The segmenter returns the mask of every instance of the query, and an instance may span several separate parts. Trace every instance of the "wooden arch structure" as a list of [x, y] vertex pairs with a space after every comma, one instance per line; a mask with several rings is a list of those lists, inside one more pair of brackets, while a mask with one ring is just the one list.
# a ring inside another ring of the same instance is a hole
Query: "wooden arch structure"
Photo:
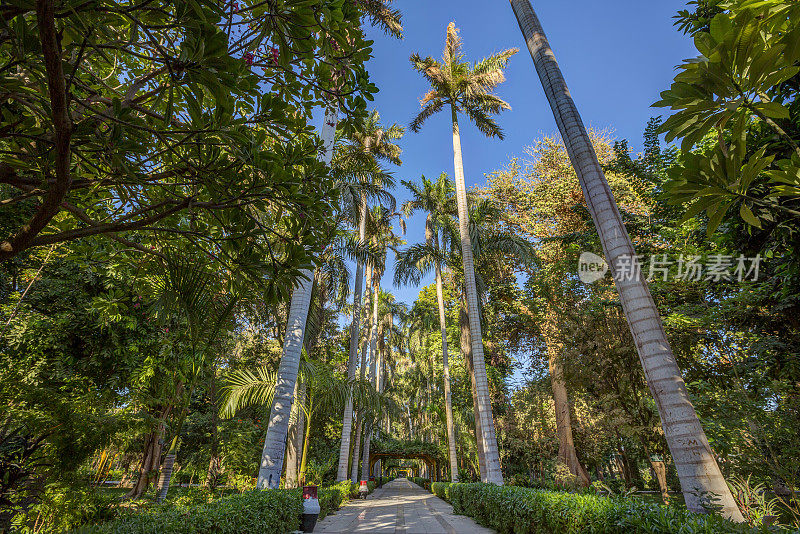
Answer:
[[[429, 477], [432, 482], [440, 480], [439, 465], [438, 459], [432, 455], [424, 452], [420, 452], [416, 453], [412, 452], [371, 452], [369, 459], [369, 473], [374, 473], [374, 467], [376, 462], [380, 460], [395, 459], [415, 459], [422, 460], [427, 465], [428, 469]], [[379, 472], [378, 476], [383, 475]]]

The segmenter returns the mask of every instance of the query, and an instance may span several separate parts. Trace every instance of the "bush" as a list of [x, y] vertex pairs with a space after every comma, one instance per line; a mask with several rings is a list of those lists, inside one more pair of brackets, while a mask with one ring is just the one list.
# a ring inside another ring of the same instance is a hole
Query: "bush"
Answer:
[[445, 500], [449, 500], [448, 493], [448, 489], [451, 483], [447, 482], [435, 482], [431, 484], [431, 492], [433, 493], [438, 497]]
[[213, 532], [217, 534], [237, 534], [243, 532], [266, 532], [280, 534], [294, 531], [299, 528], [302, 511], [302, 498], [300, 490], [252, 490], [242, 494], [229, 496], [207, 504], [185, 506], [175, 505], [168, 505], [156, 507], [141, 513], [132, 513], [102, 525], [83, 528], [73, 532], [77, 534], [197, 534]]
[[344, 481], [328, 487], [320, 487], [318, 490], [318, 497], [321, 510], [319, 520], [324, 519], [329, 513], [338, 509], [351, 498], [352, 486], [349, 481]]
[[645, 533], [652, 534], [692, 533], [739, 534], [771, 531], [765, 528], [760, 529], [733, 523], [717, 516], [694, 514], [684, 508], [652, 504], [636, 499], [561, 492], [485, 484], [455, 484], [437, 483], [433, 485], [434, 493], [447, 499], [453, 505], [455, 513], [471, 516], [479, 523], [495, 530], [500, 534], [559, 534], [580, 533], [611, 534]]
[[431, 490], [431, 484], [429, 479], [420, 477], [412, 477], [411, 481], [427, 490]]
[[[203, 534], [207, 533], [222, 534], [236, 534], [244, 532], [266, 532], [272, 534], [280, 534], [294, 531], [299, 528], [302, 514], [302, 489], [252, 490], [206, 502], [214, 496], [211, 492], [193, 491], [171, 503], [129, 513], [102, 525], [88, 526], [75, 530], [72, 534]], [[351, 498], [358, 495], [358, 485], [345, 481], [334, 485], [317, 488], [320, 507], [320, 520], [339, 508]], [[367, 485], [370, 493], [375, 489], [375, 482], [370, 481]]]

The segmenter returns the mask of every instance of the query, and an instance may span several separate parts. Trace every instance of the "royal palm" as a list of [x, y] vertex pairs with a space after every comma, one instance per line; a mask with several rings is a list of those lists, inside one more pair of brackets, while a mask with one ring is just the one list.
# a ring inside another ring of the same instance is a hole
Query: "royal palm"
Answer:
[[[413, 197], [404, 204], [402, 209], [405, 216], [410, 216], [415, 210], [422, 210], [426, 212], [426, 224], [425, 228], [426, 244], [433, 252], [431, 260], [434, 265], [442, 349], [442, 355], [446, 419], [451, 475], [452, 482], [458, 482], [458, 471], [456, 454], [455, 433], [453, 424], [452, 401], [450, 386], [448, 348], [441, 269], [441, 262], [437, 257], [439, 249], [439, 236], [441, 224], [440, 217], [444, 216], [453, 211], [455, 205], [453, 195], [453, 184], [443, 172], [435, 183], [427, 179], [423, 176], [419, 185], [407, 182], [402, 182], [410, 192]], [[402, 281], [403, 273], [396, 269], [395, 276], [395, 283]]]
[[665, 434], [681, 483], [687, 507], [691, 510], [701, 512], [706, 509], [705, 500], [716, 498], [723, 514], [734, 520], [744, 520], [722, 475], [690, 399], [675, 358], [667, 339], [659, 313], [642, 274], [634, 276], [622, 275], [621, 269], [627, 262], [636, 261], [636, 253], [623, 222], [615, 200], [587, 132], [536, 14], [528, 0], [511, 0], [511, 4], [543, 85], [599, 235], [606, 259], [611, 268], [620, 297], [639, 355], [647, 381], [657, 405]]
[[468, 228], [468, 210], [462, 158], [458, 115], [463, 114], [487, 137], [503, 138], [502, 132], [492, 116], [511, 107], [492, 92], [505, 79], [503, 70], [516, 49], [507, 50], [472, 64], [464, 59], [461, 42], [454, 23], [450, 23], [447, 29], [444, 53], [440, 62], [430, 57], [424, 58], [415, 53], [410, 58], [413, 67], [425, 77], [431, 87], [421, 100], [421, 111], [411, 123], [412, 130], [417, 132], [428, 118], [442, 110], [451, 112], [457, 208], [459, 217], [463, 263], [473, 355], [475, 364], [475, 378], [482, 440], [486, 459], [486, 474], [484, 482], [502, 484], [503, 480], [490, 401], [485, 365], [472, 250]]

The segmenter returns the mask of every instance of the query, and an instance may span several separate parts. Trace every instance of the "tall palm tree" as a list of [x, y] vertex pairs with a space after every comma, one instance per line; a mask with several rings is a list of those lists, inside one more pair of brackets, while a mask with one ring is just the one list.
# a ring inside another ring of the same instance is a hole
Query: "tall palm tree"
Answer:
[[[368, 359], [372, 367], [375, 368], [378, 325], [378, 316], [380, 289], [380, 282], [386, 267], [386, 256], [389, 249], [396, 250], [398, 246], [404, 244], [402, 238], [395, 234], [393, 228], [393, 222], [395, 218], [399, 219], [401, 231], [405, 233], [405, 225], [398, 213], [381, 206], [376, 206], [371, 210], [368, 225], [368, 231], [373, 247], [379, 252], [372, 266], [373, 271], [372, 302], [372, 316], [370, 326], [370, 334], [368, 340]], [[371, 434], [371, 421], [364, 419], [362, 423], [364, 435], [364, 443], [362, 449], [362, 477], [367, 476]], [[354, 447], [353, 463], [355, 467], [358, 463], [358, 442]], [[362, 367], [362, 375], [367, 370]], [[373, 372], [372, 377], [377, 377]], [[362, 366], [367, 362], [362, 362]], [[375, 385], [377, 391], [377, 381]]]
[[[257, 483], [258, 489], [279, 488], [294, 392], [298, 372], [306, 322], [313, 284], [313, 273], [310, 268], [301, 271], [299, 283], [292, 296], [283, 347], [281, 362], [277, 376], [277, 383], [269, 418]], [[360, 5], [366, 18], [374, 25], [399, 38], [402, 34], [401, 15], [399, 11], [391, 8], [392, 0], [364, 0]], [[320, 134], [323, 148], [319, 158], [330, 166], [333, 157], [339, 109], [335, 98], [326, 109]]]
[[[530, 264], [535, 260], [535, 252], [531, 243], [521, 237], [499, 229], [501, 214], [499, 207], [486, 198], [470, 201], [468, 220], [468, 226], [475, 265], [476, 288], [481, 302], [487, 286], [483, 276], [507, 269], [509, 261], [522, 265]], [[451, 217], [445, 217], [440, 220], [442, 242], [441, 247], [431, 247], [427, 243], [413, 245], [398, 255], [395, 269], [396, 281], [403, 283], [410, 282], [417, 284], [431, 271], [437, 262], [453, 273], [455, 279], [463, 279], [462, 244], [460, 234], [460, 224]], [[462, 307], [459, 318], [461, 331], [460, 344], [466, 367], [471, 378], [478, 461], [481, 478], [485, 478], [485, 454], [482, 445], [478, 399], [473, 361], [471, 337], [463, 284], [459, 282], [457, 286], [461, 293]]]
[[[380, 122], [380, 114], [374, 110], [342, 146], [337, 157], [349, 166], [365, 161], [369, 165], [373, 165], [379, 160], [385, 160], [396, 165], [401, 165], [400, 155], [401, 149], [395, 142], [403, 136], [405, 129], [395, 124], [385, 129]], [[363, 283], [364, 264], [358, 261], [353, 299], [353, 317], [351, 322], [348, 367], [348, 376], [351, 380], [355, 375], [357, 363], [361, 304], [361, 294]], [[337, 481], [346, 480], [351, 441], [353, 414], [353, 401], [348, 401], [344, 408], [337, 475]], [[368, 206], [366, 196], [362, 194], [359, 212], [359, 241], [365, 243]], [[381, 176], [376, 175], [376, 185], [383, 186], [388, 178], [384, 172]]]
[[469, 316], [482, 437], [486, 459], [486, 482], [502, 484], [503, 480], [486, 375], [472, 249], [468, 227], [468, 212], [458, 118], [458, 112], [465, 114], [486, 137], [503, 138], [502, 131], [491, 116], [511, 107], [492, 92], [505, 79], [503, 71], [509, 59], [518, 49], [506, 50], [482, 60], [473, 65], [464, 60], [461, 41], [454, 23], [450, 22], [447, 29], [444, 53], [441, 63], [430, 57], [424, 59], [415, 53], [410, 58], [413, 67], [424, 76], [432, 87], [420, 102], [422, 108], [411, 124], [412, 131], [417, 132], [429, 117], [448, 106], [451, 112], [457, 207], [459, 216], [467, 302]]
[[[451, 213], [455, 205], [453, 196], [454, 186], [445, 173], [441, 173], [436, 183], [432, 182], [423, 176], [421, 180], [421, 185], [414, 184], [404, 181], [402, 182], [411, 193], [412, 199], [403, 204], [402, 210], [405, 216], [409, 217], [417, 210], [424, 210], [426, 214], [426, 224], [425, 229], [426, 243], [436, 255], [439, 251], [439, 238], [440, 228], [439, 217]], [[452, 400], [450, 384], [447, 335], [441, 269], [441, 261], [437, 258], [433, 258], [441, 337], [446, 420], [451, 476], [452, 482], [458, 482], [458, 470], [456, 453], [455, 432], [453, 423]], [[403, 277], [409, 275], [408, 270], [395, 269], [395, 284], [402, 283]], [[398, 262], [398, 266], [403, 266], [402, 257]]]
[[[356, 398], [366, 413], [371, 412], [380, 413], [383, 409], [385, 402], [368, 382], [363, 380], [344, 380], [336, 376], [331, 368], [319, 362], [304, 361], [299, 370], [299, 382], [306, 393], [299, 406], [307, 421], [299, 471], [299, 485], [304, 483], [307, 470], [311, 424], [317, 413], [340, 409], [348, 398]], [[270, 404], [274, 398], [276, 381], [276, 375], [267, 365], [253, 370], [239, 370], [229, 373], [224, 391], [224, 399], [220, 413], [221, 417], [229, 418], [234, 416], [238, 410], [248, 407]]]
[[570, 94], [553, 52], [529, 0], [510, 0], [513, 9], [535, 65], [571, 160], [578, 176], [589, 209], [599, 234], [607, 262], [610, 266], [620, 297], [644, 370], [647, 381], [657, 405], [665, 435], [679, 475], [687, 507], [691, 510], [701, 512], [708, 510], [705, 501], [713, 496], [725, 516], [740, 522], [744, 520], [721, 473], [702, 427], [691, 402], [679, 368], [666, 336], [659, 313], [643, 276], [622, 276], [620, 269], [627, 262], [637, 262], [636, 253], [622, 220], [615, 200], [576, 106]]

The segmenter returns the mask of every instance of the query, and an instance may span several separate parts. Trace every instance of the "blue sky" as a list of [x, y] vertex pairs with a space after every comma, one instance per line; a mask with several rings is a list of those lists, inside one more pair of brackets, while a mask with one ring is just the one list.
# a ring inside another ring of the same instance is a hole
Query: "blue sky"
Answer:
[[[554, 1], [533, 1], [586, 126], [612, 130], [618, 138], [627, 138], [635, 150], [641, 146], [641, 136], [648, 119], [662, 112], [650, 106], [669, 85], [681, 60], [696, 55], [690, 39], [679, 33], [673, 26], [672, 16], [686, 4], [681, 0], [624, 0], [606, 1], [588, 0]], [[462, 119], [462, 138], [467, 186], [485, 182], [484, 175], [505, 166], [512, 157], [523, 155], [525, 147], [544, 134], [557, 134], [554, 120], [509, 4], [504, 1], [451, 0], [441, 1], [401, 0], [395, 3], [403, 10], [404, 39], [398, 42], [373, 29], [368, 30], [369, 37], [374, 40], [374, 57], [368, 65], [371, 79], [381, 89], [372, 105], [381, 113], [384, 124], [397, 123], [406, 127], [419, 109], [419, 99], [427, 89], [423, 78], [411, 69], [408, 58], [413, 51], [439, 58], [442, 52], [446, 25], [453, 20], [460, 29], [467, 58], [473, 61], [507, 48], [518, 47], [521, 51], [512, 58], [506, 73], [507, 80], [499, 89], [499, 95], [511, 104], [512, 110], [500, 116], [499, 122], [507, 134], [504, 141], [487, 139]], [[397, 179], [416, 180], [422, 175], [434, 178], [444, 170], [452, 176], [453, 162], [452, 143], [447, 113], [428, 120], [420, 134], [408, 132], [401, 142], [403, 166], [393, 170]], [[406, 239], [410, 244], [424, 239], [424, 215], [419, 215], [409, 221]], [[418, 287], [392, 288], [399, 300], [412, 304], [419, 291]], [[401, 185], [395, 192], [399, 204], [408, 197]], [[390, 287], [393, 273], [390, 266], [383, 280], [384, 287]]]

